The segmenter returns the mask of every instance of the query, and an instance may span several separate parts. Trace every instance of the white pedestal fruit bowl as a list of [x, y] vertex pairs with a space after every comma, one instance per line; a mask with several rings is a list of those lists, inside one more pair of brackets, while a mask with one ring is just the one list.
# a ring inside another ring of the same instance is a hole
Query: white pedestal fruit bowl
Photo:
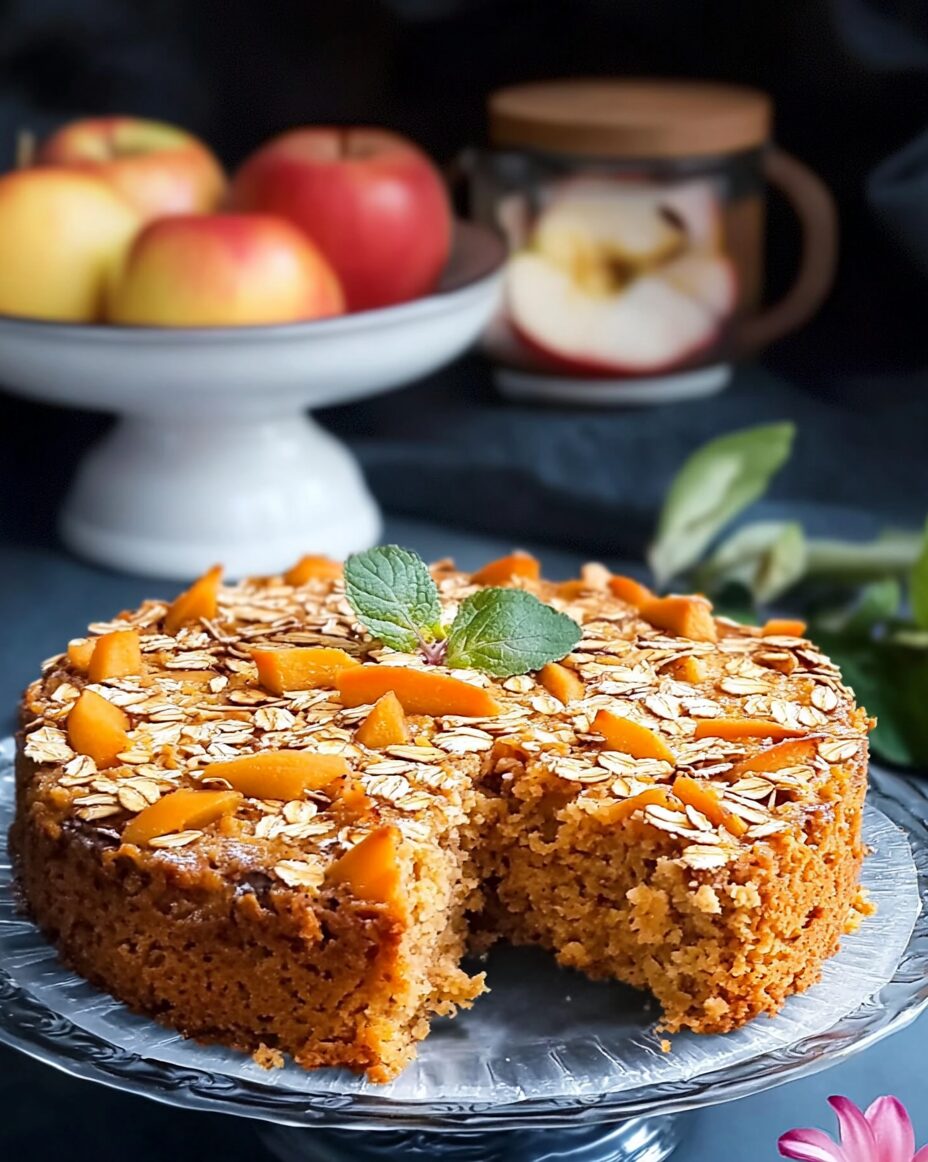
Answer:
[[158, 328], [60, 324], [0, 316], [0, 383], [18, 393], [38, 400], [117, 413], [119, 422], [82, 460], [60, 517], [61, 536], [74, 551], [101, 564], [152, 577], [186, 578], [221, 560], [231, 576], [278, 571], [307, 551], [340, 557], [376, 542], [381, 516], [351, 453], [305, 412], [388, 391], [430, 373], [459, 355], [476, 339], [497, 307], [505, 252], [502, 241], [486, 228], [459, 222], [452, 256], [436, 292], [417, 301], [336, 318], [289, 325], [224, 328]]

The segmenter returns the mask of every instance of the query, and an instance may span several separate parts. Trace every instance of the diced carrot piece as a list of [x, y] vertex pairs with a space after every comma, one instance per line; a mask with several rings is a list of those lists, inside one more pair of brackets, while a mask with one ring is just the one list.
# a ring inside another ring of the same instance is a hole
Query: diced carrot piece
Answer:
[[538, 580], [540, 576], [540, 562], [529, 554], [517, 551], [512, 554], [490, 562], [471, 575], [471, 583], [487, 586], [499, 586], [508, 584], [515, 578]]
[[743, 836], [747, 829], [747, 823], [727, 807], [715, 789], [688, 776], [680, 775], [674, 781], [673, 792], [683, 803], [691, 806], [701, 813], [715, 826], [721, 826], [737, 837]]
[[782, 636], [803, 638], [807, 628], [806, 622], [800, 619], [770, 619], [761, 627], [761, 635], [765, 637], [774, 636]]
[[745, 738], [766, 738], [777, 739], [798, 738], [805, 735], [806, 731], [786, 727], [776, 722], [762, 719], [744, 718], [716, 718], [699, 720], [693, 738], [698, 739], [709, 737], [730, 740]]
[[311, 581], [333, 581], [338, 579], [342, 576], [343, 570], [342, 564], [328, 557], [320, 555], [305, 555], [283, 575], [285, 583], [296, 588], [306, 584]]
[[81, 673], [87, 672], [94, 651], [96, 639], [75, 639], [70, 642], [67, 649], [67, 657], [72, 666]]
[[819, 739], [813, 735], [800, 738], [795, 738], [776, 743], [737, 763], [727, 773], [727, 777], [734, 779], [751, 772], [770, 772], [811, 762], [816, 756]]
[[582, 699], [586, 694], [585, 686], [581, 678], [574, 671], [560, 663], [550, 661], [538, 672], [541, 683], [550, 694], [566, 705], [572, 701]]
[[641, 616], [654, 627], [691, 640], [713, 642], [717, 640], [717, 628], [708, 602], [698, 597], [673, 595], [644, 602], [640, 608]]
[[641, 759], [651, 758], [675, 764], [676, 760], [673, 753], [658, 733], [644, 726], [606, 710], [600, 710], [594, 718], [593, 729], [603, 736], [607, 749], [616, 750]]
[[451, 715], [466, 717], [491, 717], [501, 713], [501, 707], [488, 690], [441, 673], [405, 667], [394, 667], [383, 665], [365, 665], [341, 671], [336, 677], [336, 683], [343, 705], [350, 707], [376, 702], [387, 691], [393, 691], [407, 713], [436, 716]]
[[610, 578], [609, 587], [614, 596], [632, 606], [639, 608], [648, 602], [656, 600], [656, 595], [646, 586], [631, 577], [616, 574]]
[[639, 810], [649, 805], [655, 805], [664, 807], [670, 810], [681, 810], [681, 805], [672, 795], [669, 787], [662, 785], [658, 785], [648, 788], [633, 796], [617, 803], [610, 812], [610, 818], [614, 821], [620, 821], [626, 819]]
[[101, 682], [107, 679], [141, 674], [143, 669], [139, 633], [133, 629], [114, 631], [103, 635], [96, 639], [92, 656], [87, 671], [90, 682]]
[[684, 657], [675, 659], [667, 668], [673, 678], [678, 681], [697, 684], [705, 680], [706, 676], [705, 664], [698, 658], [689, 655]]
[[198, 829], [235, 810], [242, 796], [234, 791], [218, 791], [187, 789], [179, 789], [164, 796], [144, 809], [128, 823], [122, 834], [122, 844], [144, 845], [159, 836], [189, 829]]
[[291, 750], [269, 750], [227, 761], [210, 764], [201, 772], [200, 779], [223, 778], [235, 790], [251, 798], [279, 800], [287, 801], [301, 799], [306, 791], [320, 790], [348, 772], [348, 765], [343, 755], [325, 754]]
[[319, 687], [335, 687], [335, 677], [345, 669], [360, 666], [360, 662], [342, 649], [331, 647], [303, 647], [281, 648], [259, 647], [250, 651], [257, 665], [260, 684], [278, 696], [287, 691], [313, 689]]
[[385, 826], [374, 831], [353, 847], [330, 868], [327, 875], [328, 883], [344, 883], [356, 898], [370, 902], [400, 905], [400, 874], [399, 849], [402, 835], [396, 826]]
[[356, 732], [356, 741], [371, 749], [382, 749], [391, 745], [400, 745], [409, 742], [409, 729], [404, 710], [395, 693], [391, 689], [379, 698]]
[[67, 729], [70, 745], [77, 752], [91, 757], [100, 769], [116, 765], [118, 754], [129, 749], [128, 733], [130, 722], [126, 714], [122, 710], [94, 691], [85, 688], [67, 717]]
[[192, 584], [190, 588], [179, 595], [168, 608], [164, 621], [164, 629], [167, 634], [174, 635], [184, 624], [204, 618], [215, 618], [218, 607], [218, 594], [223, 571], [221, 565], [216, 565]]

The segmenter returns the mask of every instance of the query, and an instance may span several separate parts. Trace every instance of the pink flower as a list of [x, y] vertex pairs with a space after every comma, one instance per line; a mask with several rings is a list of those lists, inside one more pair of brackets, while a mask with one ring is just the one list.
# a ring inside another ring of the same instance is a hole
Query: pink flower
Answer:
[[781, 1136], [778, 1145], [782, 1156], [802, 1162], [928, 1162], [928, 1145], [916, 1152], [913, 1127], [906, 1109], [897, 1098], [890, 1096], [878, 1097], [864, 1113], [846, 1097], [835, 1096], [828, 1099], [837, 1116], [840, 1133], [840, 1145], [822, 1131], [815, 1129], [794, 1129]]

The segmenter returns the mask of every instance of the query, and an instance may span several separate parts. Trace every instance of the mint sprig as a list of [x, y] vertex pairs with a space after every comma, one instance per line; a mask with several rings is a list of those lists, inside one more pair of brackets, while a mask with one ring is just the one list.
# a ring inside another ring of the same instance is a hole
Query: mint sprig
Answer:
[[358, 618], [375, 637], [389, 647], [404, 652], [411, 652], [435, 641], [442, 636], [441, 613], [438, 591], [425, 563], [418, 555], [397, 545], [384, 545], [350, 556], [345, 563], [344, 572], [347, 598]]
[[388, 647], [409, 653], [418, 648], [429, 662], [460, 668], [472, 668], [500, 677], [524, 673], [565, 657], [582, 637], [578, 624], [522, 589], [484, 588], [463, 601], [449, 629], [442, 627], [438, 589], [419, 555], [395, 545], [379, 546], [349, 557], [345, 565], [346, 596], [359, 622]]
[[446, 662], [451, 667], [475, 668], [496, 676], [504, 677], [539, 669], [547, 663], [561, 659], [576, 646], [581, 636], [580, 627], [572, 619], [541, 602], [532, 594], [520, 589], [487, 588], [474, 593], [462, 603], [448, 634]]

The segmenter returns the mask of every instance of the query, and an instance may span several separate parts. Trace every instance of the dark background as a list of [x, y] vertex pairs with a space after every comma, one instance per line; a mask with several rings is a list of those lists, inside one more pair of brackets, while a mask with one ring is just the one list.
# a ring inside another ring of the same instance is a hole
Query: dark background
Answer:
[[[763, 87], [776, 97], [778, 142], [818, 169], [838, 198], [842, 222], [842, 256], [835, 292], [814, 322], [767, 353], [766, 364], [791, 382], [788, 398], [761, 404], [762, 413], [814, 415], [822, 439], [851, 425], [857, 433], [848, 450], [867, 460], [870, 421], [881, 447], [898, 439], [903, 460], [912, 468], [896, 494], [928, 495], [917, 434], [925, 429], [925, 277], [867, 202], [866, 183], [874, 167], [928, 127], [928, 4], [923, 0], [375, 0], [0, 0], [0, 163], [11, 164], [16, 131], [24, 126], [42, 134], [68, 119], [87, 114], [126, 113], [172, 120], [204, 136], [231, 169], [273, 132], [304, 122], [374, 122], [394, 127], [416, 138], [442, 162], [485, 136], [485, 96], [501, 83], [574, 74], [664, 75], [722, 78]], [[381, 500], [396, 511], [443, 518], [395, 465], [429, 453], [479, 467], [488, 439], [515, 449], [524, 410], [493, 400], [485, 367], [476, 359], [453, 377], [439, 376], [424, 394], [391, 397], [396, 403], [343, 408], [329, 420], [352, 441]], [[0, 469], [0, 521], [10, 537], [23, 544], [45, 543], [52, 535], [54, 510], [78, 452], [106, 421], [0, 397], [5, 467]], [[662, 409], [659, 457], [666, 450], [649, 507], [692, 440], [694, 423], [708, 435], [731, 426], [721, 403], [713, 407]], [[597, 458], [596, 440], [624, 453], [640, 448], [639, 421], [602, 413], [593, 418], [561, 414], [558, 433], [581, 440], [586, 461]], [[796, 262], [798, 240], [789, 212], [772, 199], [768, 251], [771, 295], [786, 287]], [[501, 514], [454, 512], [454, 518], [515, 535], [525, 514], [518, 510]], [[838, 482], [815, 499], [859, 504], [884, 475], [878, 470], [847, 497]], [[633, 513], [634, 533], [619, 548], [637, 553], [644, 536]], [[394, 452], [386, 457], [380, 441], [389, 439]], [[437, 406], [451, 392], [454, 407]]]

